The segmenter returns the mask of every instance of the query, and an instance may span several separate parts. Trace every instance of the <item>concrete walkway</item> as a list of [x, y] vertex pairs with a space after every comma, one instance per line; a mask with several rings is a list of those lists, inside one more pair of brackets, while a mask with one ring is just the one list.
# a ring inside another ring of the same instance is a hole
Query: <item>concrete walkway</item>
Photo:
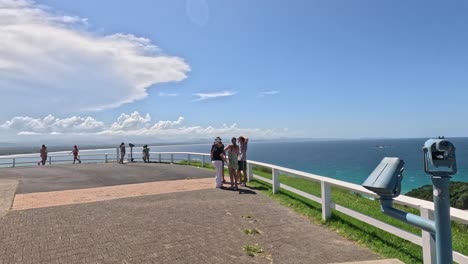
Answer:
[[[0, 182], [8, 177], [10, 181], [13, 174], [18, 181], [18, 196], [44, 195], [43, 203], [49, 203], [48, 207], [25, 209], [18, 207], [0, 219], [0, 263], [319, 263], [340, 263], [344, 262], [378, 260], [378, 256], [363, 248], [320, 226], [312, 224], [306, 219], [253, 190], [245, 188], [237, 192], [211, 188], [214, 184], [213, 172], [198, 168], [160, 164], [104, 164], [83, 165], [9, 170], [0, 170]], [[82, 194], [90, 191], [96, 194], [110, 188], [120, 188], [120, 193], [127, 193], [132, 195], [116, 196], [104, 200], [90, 201]], [[179, 188], [178, 192], [150, 193], [155, 190], [162, 190], [164, 185], [168, 188]], [[63, 203], [63, 196], [51, 195], [66, 192], [76, 199]], [[245, 253], [247, 249], [260, 251], [252, 258]], [[147, 188], [145, 193], [134, 192], [143, 188]], [[54, 175], [60, 179], [54, 184]], [[196, 190], [193, 186], [205, 186]], [[204, 184], [198, 185], [193, 182], [198, 181]], [[150, 187], [144, 187], [145, 181]]]

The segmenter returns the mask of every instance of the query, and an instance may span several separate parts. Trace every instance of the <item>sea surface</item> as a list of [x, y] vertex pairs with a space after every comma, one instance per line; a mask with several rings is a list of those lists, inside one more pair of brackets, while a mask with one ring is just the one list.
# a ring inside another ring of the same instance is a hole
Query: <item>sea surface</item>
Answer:
[[[431, 178], [424, 173], [422, 147], [427, 139], [371, 139], [367, 140], [345, 140], [297, 142], [249, 143], [248, 159], [269, 163], [337, 179], [361, 185], [384, 157], [399, 157], [405, 161], [405, 168], [401, 191], [404, 193], [427, 184], [431, 184]], [[468, 138], [453, 138], [449, 140], [455, 145], [456, 149], [458, 172], [451, 180], [468, 182]], [[211, 145], [173, 146], [160, 147], [161, 151], [179, 151], [208, 152]]]
[[[367, 140], [341, 140], [297, 142], [256, 142], [252, 140], [249, 144], [248, 153], [248, 159], [264, 162], [324, 176], [358, 184], [362, 184], [367, 177], [384, 157], [399, 157], [405, 161], [405, 170], [402, 185], [402, 192], [404, 193], [427, 184], [431, 184], [431, 178], [423, 172], [423, 154], [422, 149], [424, 142], [428, 139], [369, 139]], [[456, 147], [458, 172], [451, 180], [468, 182], [468, 138], [451, 138], [450, 140]], [[163, 146], [150, 146], [152, 152], [193, 152], [210, 153], [211, 143], [206, 144]], [[82, 150], [79, 154], [104, 153], [110, 153], [115, 155], [115, 148], [87, 151]], [[142, 148], [134, 148], [135, 158], [139, 159]]]

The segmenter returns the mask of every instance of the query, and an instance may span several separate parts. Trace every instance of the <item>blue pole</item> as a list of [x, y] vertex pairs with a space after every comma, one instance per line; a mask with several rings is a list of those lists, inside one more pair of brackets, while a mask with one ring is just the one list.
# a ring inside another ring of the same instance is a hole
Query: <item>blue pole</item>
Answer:
[[450, 177], [444, 176], [433, 176], [432, 178], [434, 195], [433, 198], [435, 210], [434, 211], [434, 218], [436, 230], [436, 242], [437, 262], [438, 264], [447, 263], [453, 263], [451, 224], [450, 215], [450, 200], [449, 187]]
[[381, 205], [381, 209], [383, 213], [394, 218], [422, 229], [433, 234], [436, 232], [434, 221], [432, 221], [416, 215], [399, 210], [392, 207], [393, 203], [393, 199], [389, 199], [381, 198], [380, 201]]

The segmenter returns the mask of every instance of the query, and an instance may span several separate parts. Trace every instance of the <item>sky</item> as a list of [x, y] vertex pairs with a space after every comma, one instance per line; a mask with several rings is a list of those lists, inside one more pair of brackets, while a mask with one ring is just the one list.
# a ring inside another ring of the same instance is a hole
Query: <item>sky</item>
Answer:
[[56, 0], [30, 1], [0, 0], [0, 87], [2, 102], [0, 114], [0, 142], [18, 142], [32, 140], [60, 140], [83, 139], [127, 141], [131, 139], [158, 141], [185, 141], [244, 135], [253, 138], [397, 138], [445, 136], [452, 137], [468, 136], [468, 73], [468, 2], [463, 0], [446, 1], [304, 0], [212, 0], [149, 0], [129, 1]]

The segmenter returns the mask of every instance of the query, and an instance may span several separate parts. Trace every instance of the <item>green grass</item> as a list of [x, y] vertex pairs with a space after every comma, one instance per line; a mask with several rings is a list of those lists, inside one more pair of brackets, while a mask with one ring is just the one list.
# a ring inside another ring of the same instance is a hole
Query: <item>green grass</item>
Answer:
[[187, 160], [182, 160], [178, 162], [175, 164], [183, 165], [187, 165], [206, 168], [210, 169], [214, 169], [213, 164], [212, 166], [211, 162], [207, 161], [204, 163], [204, 166], [202, 166], [202, 162], [196, 161], [192, 161], [188, 162]]
[[[272, 188], [270, 184], [258, 180], [254, 180], [248, 184], [281, 204], [308, 218], [311, 222], [325, 226], [345, 237], [354, 241], [380, 255], [387, 258], [397, 258], [406, 263], [422, 263], [422, 248], [419, 246], [377, 228], [334, 210], [331, 218], [327, 222], [322, 221], [322, 216], [321, 205], [296, 194], [290, 192], [283, 189], [277, 194], [272, 194]], [[343, 189], [332, 187], [332, 201], [338, 204], [371, 217], [421, 236], [421, 230], [382, 214], [380, 210], [380, 205], [378, 201], [370, 199]], [[280, 182], [297, 189], [319, 197], [321, 196], [321, 188], [320, 184], [307, 179], [285, 175], [280, 175]], [[453, 249], [465, 255], [468, 255], [468, 225], [452, 222]], [[253, 168], [255, 174], [271, 180], [271, 169], [257, 166]], [[396, 205], [395, 207], [401, 210], [418, 215], [419, 211], [412, 208]], [[191, 161], [191, 165], [197, 163]]]
[[244, 245], [243, 248], [244, 251], [247, 255], [252, 257], [260, 255], [264, 253], [265, 253], [264, 249], [257, 244], [252, 244], [254, 245], [247, 244], [249, 245]]
[[252, 229], [245, 229], [243, 230], [244, 234], [251, 235], [256, 235], [261, 233], [256, 229], [254, 228]]

